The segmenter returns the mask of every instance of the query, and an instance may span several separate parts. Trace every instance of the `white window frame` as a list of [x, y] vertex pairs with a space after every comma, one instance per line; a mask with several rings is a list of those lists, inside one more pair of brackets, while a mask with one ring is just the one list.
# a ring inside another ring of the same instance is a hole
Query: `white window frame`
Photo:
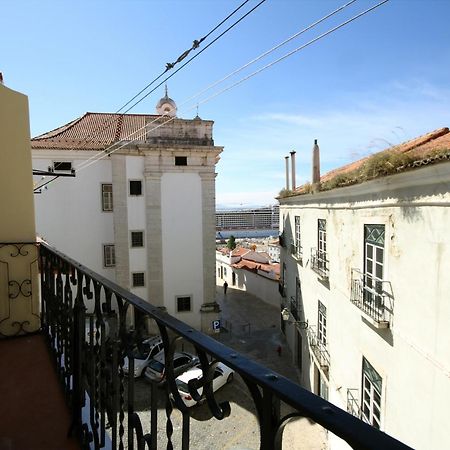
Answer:
[[318, 321], [317, 332], [318, 330], [317, 336], [318, 340], [325, 346], [327, 346], [327, 314], [326, 312], [327, 310], [324, 304], [319, 300], [318, 303]]
[[[113, 200], [113, 187], [112, 183], [101, 183], [101, 197], [102, 211], [105, 212], [112, 212], [114, 207]], [[111, 191], [107, 192], [103, 189], [107, 186], [111, 186]]]
[[115, 245], [113, 244], [103, 244], [103, 266], [106, 268], [115, 267], [116, 263], [115, 258]]
[[382, 378], [379, 374], [365, 357], [363, 357], [362, 366], [361, 412], [361, 419], [376, 428], [381, 429], [382, 401], [382, 397], [383, 383]]

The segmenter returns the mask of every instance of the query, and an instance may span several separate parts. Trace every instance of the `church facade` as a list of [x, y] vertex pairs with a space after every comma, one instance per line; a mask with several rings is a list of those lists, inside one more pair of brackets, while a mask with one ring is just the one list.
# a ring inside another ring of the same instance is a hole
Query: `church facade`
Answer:
[[[213, 121], [203, 120], [197, 116], [193, 119], [178, 119], [176, 103], [167, 96], [167, 89], [165, 96], [157, 103], [155, 115], [87, 113], [81, 117], [54, 130], [32, 139], [33, 168], [52, 172], [56, 175], [71, 171], [75, 173], [74, 178], [60, 178], [42, 188], [35, 199], [36, 209], [37, 232], [45, 240], [70, 256], [156, 306], [160, 307], [197, 329], [211, 333], [211, 321], [219, 314], [215, 300], [215, 167], [223, 148], [213, 145]], [[45, 185], [46, 179], [35, 178], [35, 186]]]

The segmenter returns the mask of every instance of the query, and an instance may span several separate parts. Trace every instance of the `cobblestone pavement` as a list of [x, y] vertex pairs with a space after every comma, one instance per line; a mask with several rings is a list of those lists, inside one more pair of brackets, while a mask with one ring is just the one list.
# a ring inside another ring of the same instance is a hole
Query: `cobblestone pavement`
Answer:
[[[217, 298], [222, 310], [222, 323], [231, 324], [231, 329], [218, 335], [217, 339], [248, 357], [297, 382], [297, 372], [291, 362], [291, 356], [278, 326], [279, 310], [244, 292], [229, 288], [225, 298], [220, 287], [217, 291]], [[238, 450], [259, 449], [259, 430], [254, 403], [243, 380], [235, 373], [234, 381], [215, 393], [218, 401], [230, 401], [231, 415], [223, 420], [213, 418], [206, 404], [194, 407], [190, 424], [190, 448], [196, 450], [210, 450], [215, 449]], [[323, 450], [327, 448], [325, 432], [322, 427], [311, 423], [306, 419], [298, 419], [286, 427], [283, 437], [283, 450], [305, 449], [314, 450]], [[150, 385], [145, 379], [137, 379], [135, 386], [135, 407], [146, 433], [150, 431]], [[166, 448], [167, 443], [166, 424], [166, 411], [163, 404], [164, 390], [160, 389], [157, 393], [160, 397], [158, 415], [158, 448]], [[175, 449], [181, 448], [182, 414], [175, 408], [170, 415], [173, 427], [173, 433], [171, 440]], [[282, 405], [282, 415], [291, 412], [286, 405]], [[283, 349], [280, 357], [276, 350], [279, 344]]]

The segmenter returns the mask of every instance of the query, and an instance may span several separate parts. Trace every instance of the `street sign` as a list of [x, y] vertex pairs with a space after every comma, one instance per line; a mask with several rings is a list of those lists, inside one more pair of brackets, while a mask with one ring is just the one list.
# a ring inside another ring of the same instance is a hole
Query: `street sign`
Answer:
[[214, 332], [219, 333], [220, 331], [221, 325], [221, 321], [219, 320], [215, 320], [213, 321], [212, 322], [212, 328]]

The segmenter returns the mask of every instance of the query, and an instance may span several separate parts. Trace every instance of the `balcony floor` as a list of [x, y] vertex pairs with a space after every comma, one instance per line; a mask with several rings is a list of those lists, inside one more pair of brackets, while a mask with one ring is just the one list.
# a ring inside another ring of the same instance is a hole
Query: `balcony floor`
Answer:
[[0, 340], [0, 450], [74, 450], [80, 448], [75, 439], [66, 437], [70, 424], [70, 414], [65, 402], [64, 396], [53, 367], [43, 335], [31, 335], [10, 339]]

